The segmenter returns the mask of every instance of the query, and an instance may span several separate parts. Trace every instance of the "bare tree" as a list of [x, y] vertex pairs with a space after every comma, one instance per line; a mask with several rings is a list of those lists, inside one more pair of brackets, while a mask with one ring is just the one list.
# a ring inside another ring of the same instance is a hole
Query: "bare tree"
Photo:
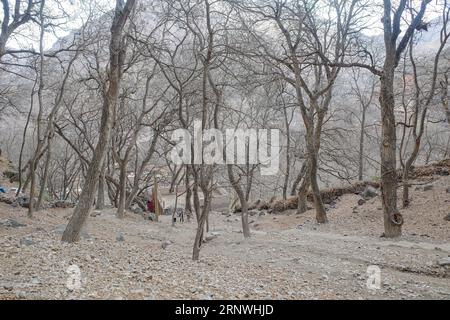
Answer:
[[103, 165], [107, 147], [109, 143], [114, 109], [116, 108], [123, 72], [122, 68], [124, 63], [126, 53], [124, 29], [126, 23], [135, 5], [136, 0], [129, 0], [124, 4], [122, 0], [117, 0], [111, 30], [109, 69], [108, 75], [109, 79], [109, 86], [103, 102], [102, 111], [102, 117], [99, 138], [92, 160], [90, 163], [81, 195], [72, 217], [63, 235], [62, 240], [69, 243], [79, 241], [79, 235], [93, 205], [94, 195], [98, 185], [99, 173]]

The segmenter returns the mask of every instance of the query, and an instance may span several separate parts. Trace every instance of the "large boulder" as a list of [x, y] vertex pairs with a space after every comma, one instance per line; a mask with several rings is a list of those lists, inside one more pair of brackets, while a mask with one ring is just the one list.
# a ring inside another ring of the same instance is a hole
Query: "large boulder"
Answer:
[[[17, 198], [17, 202], [21, 207], [25, 208], [29, 208], [30, 204], [30, 198], [27, 196], [24, 195]], [[36, 203], [36, 201], [37, 200], [33, 199], [34, 203]]]
[[378, 196], [379, 195], [378, 190], [371, 186], [366, 186], [365, 190], [364, 190], [362, 195], [365, 200], [369, 200]]
[[8, 219], [1, 221], [0, 224], [1, 225], [8, 228], [16, 228], [25, 227], [26, 225], [19, 222], [13, 219]]
[[52, 208], [62, 208], [60, 209], [74, 208], [75, 206], [76, 205], [72, 202], [63, 200], [60, 200], [53, 202], [51, 205]]
[[446, 257], [448, 258], [444, 258], [438, 261], [438, 265], [443, 267], [446, 266], [444, 267], [450, 266], [450, 257]]
[[155, 214], [153, 213], [146, 212], [145, 214], [144, 212], [144, 216], [143, 214], [145, 220], [149, 220], [155, 222], [157, 221], [157, 218]]
[[132, 212], [135, 214], [142, 215], [144, 212], [144, 210], [138, 206], [134, 206], [132, 209]]

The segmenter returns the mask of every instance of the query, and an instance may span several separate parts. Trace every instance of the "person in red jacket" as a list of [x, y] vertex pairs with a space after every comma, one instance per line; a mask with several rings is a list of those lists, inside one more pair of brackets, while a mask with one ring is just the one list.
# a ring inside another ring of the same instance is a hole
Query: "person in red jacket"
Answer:
[[148, 212], [153, 213], [155, 213], [155, 209], [153, 200], [151, 197], [147, 202], [147, 206]]

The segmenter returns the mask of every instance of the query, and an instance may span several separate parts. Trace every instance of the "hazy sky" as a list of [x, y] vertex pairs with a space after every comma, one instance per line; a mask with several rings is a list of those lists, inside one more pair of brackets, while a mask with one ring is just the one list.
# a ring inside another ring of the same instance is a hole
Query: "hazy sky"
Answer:
[[[50, 49], [59, 37], [64, 37], [72, 30], [80, 28], [83, 22], [87, 20], [87, 16], [90, 8], [95, 8], [96, 15], [98, 16], [114, 8], [115, 4], [115, 0], [60, 0], [66, 13], [69, 18], [67, 22], [67, 15], [64, 24], [46, 32], [45, 39], [45, 49]], [[39, 28], [35, 25], [30, 24], [16, 36], [12, 37], [8, 43], [8, 47], [34, 49], [38, 51]], [[364, 32], [372, 36], [382, 34], [382, 26], [381, 22], [382, 12], [382, 8], [380, 4], [380, 9], [373, 12], [370, 24], [372, 27]], [[52, 14], [61, 15], [62, 12], [57, 0], [47, 0], [47, 8]], [[440, 15], [437, 8], [436, 3], [440, 0], [435, 0], [429, 9], [426, 18], [427, 21], [434, 19]], [[0, 14], [3, 15], [3, 10], [0, 5]], [[418, 4], [422, 0], [416, 0]]]

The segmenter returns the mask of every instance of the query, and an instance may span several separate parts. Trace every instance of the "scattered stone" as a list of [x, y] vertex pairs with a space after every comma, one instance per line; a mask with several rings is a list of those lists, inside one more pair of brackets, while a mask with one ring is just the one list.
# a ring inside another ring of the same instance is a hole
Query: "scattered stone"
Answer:
[[14, 288], [12, 285], [8, 284], [4, 284], [3, 287], [4, 289], [8, 291], [12, 291]]
[[371, 186], [367, 186], [364, 191], [362, 196], [363, 196], [364, 199], [367, 200], [377, 197], [379, 194], [378, 195], [378, 190]]
[[125, 240], [124, 236], [122, 236], [124, 235], [120, 233], [116, 235], [116, 241], [120, 242], [124, 242]]
[[367, 201], [363, 199], [359, 199], [358, 204], [359, 206], [363, 206], [366, 202]]
[[446, 221], [450, 221], [450, 214], [449, 214], [443, 219]]
[[[21, 207], [25, 208], [29, 208], [30, 204], [30, 200], [28, 196], [21, 196], [17, 198], [17, 202]], [[36, 201], [34, 198], [34, 203], [36, 203]]]
[[205, 237], [205, 241], [208, 242], [209, 242], [217, 238], [220, 234], [221, 233], [215, 232], [210, 232], [212, 233], [208, 233]]
[[95, 217], [93, 218], [100, 216], [101, 215], [101, 211], [94, 211], [91, 213], [91, 217]]
[[450, 193], [450, 188], [449, 186], [446, 190], [447, 193]]
[[[54, 233], [62, 235], [64, 232], [66, 228], [66, 225], [64, 224], [60, 225], [59, 225], [52, 230]], [[86, 240], [91, 239], [91, 237], [89, 233], [84, 229], [82, 229], [80, 235], [80, 237]]]
[[11, 228], [16, 228], [25, 227], [26, 225], [19, 222], [13, 219], [7, 219], [1, 222], [0, 221], [0, 225], [3, 225], [4, 227]]
[[144, 211], [142, 208], [138, 207], [134, 207], [132, 210], [133, 213], [136, 214], [141, 215], [145, 212]]
[[163, 242], [161, 246], [162, 248], [162, 249], [166, 250], [168, 246], [172, 245], [173, 244], [172, 241], [168, 240], [167, 240]]
[[140, 288], [131, 290], [130, 289], [130, 293], [133, 294], [145, 294], [145, 289]]
[[438, 261], [438, 265], [441, 266], [450, 266], [450, 257], [446, 257], [448, 258], [444, 258]]
[[40, 278], [34, 277], [33, 278], [31, 281], [31, 282], [33, 285], [37, 285], [41, 284], [41, 281], [38, 279]]
[[[17, 203], [15, 199], [12, 197], [6, 196], [2, 194], [0, 194], [0, 202], [2, 202], [9, 205], [12, 205]], [[16, 206], [18, 206], [17, 204]]]
[[25, 246], [31, 246], [35, 244], [35, 243], [32, 238], [26, 237], [28, 238], [24, 238], [20, 240], [20, 245]]
[[75, 207], [75, 203], [68, 201], [63, 200], [59, 200], [50, 204], [50, 207], [55, 208], [67, 209], [68, 208], [73, 208]]
[[17, 299], [27, 299], [27, 295], [26, 292], [20, 291], [15, 294]]
[[423, 189], [425, 192], [430, 191], [431, 191], [435, 188], [434, 187], [433, 185], [428, 185], [423, 188]]

